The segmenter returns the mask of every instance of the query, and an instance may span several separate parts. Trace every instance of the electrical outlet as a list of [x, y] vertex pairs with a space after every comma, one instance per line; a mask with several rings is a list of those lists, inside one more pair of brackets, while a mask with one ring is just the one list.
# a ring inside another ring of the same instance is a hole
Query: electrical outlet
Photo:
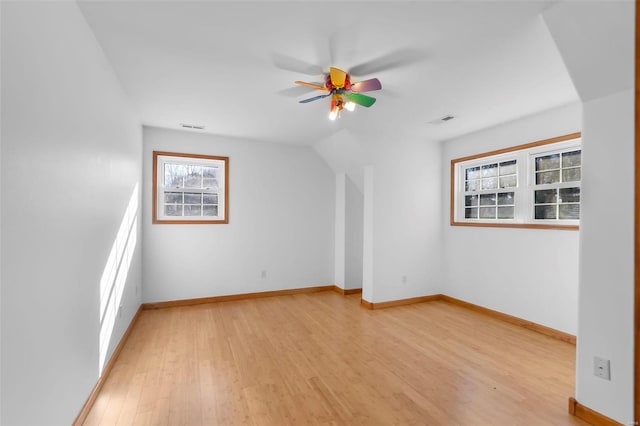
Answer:
[[596, 356], [594, 359], [594, 375], [601, 378], [605, 380], [611, 380], [610, 373], [610, 360], [604, 359]]
[[261, 273], [261, 277], [262, 279], [266, 279], [267, 277], [267, 272], [266, 270], [262, 270]]
[[401, 279], [402, 284], [406, 284], [407, 282], [407, 276], [405, 275], [403, 275]]

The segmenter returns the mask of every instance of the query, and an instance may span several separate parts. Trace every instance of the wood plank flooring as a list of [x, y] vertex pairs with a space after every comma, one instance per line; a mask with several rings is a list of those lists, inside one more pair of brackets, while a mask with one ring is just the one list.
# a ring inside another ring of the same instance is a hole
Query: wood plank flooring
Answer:
[[360, 295], [347, 296], [326, 292], [143, 311], [84, 425], [485, 425], [586, 425], [567, 413], [567, 400], [574, 392], [574, 346], [442, 301], [369, 311], [359, 306]]

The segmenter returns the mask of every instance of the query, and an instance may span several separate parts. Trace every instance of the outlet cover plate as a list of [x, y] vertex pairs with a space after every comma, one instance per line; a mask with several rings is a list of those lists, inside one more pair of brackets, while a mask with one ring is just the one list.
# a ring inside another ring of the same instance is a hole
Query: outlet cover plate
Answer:
[[594, 359], [594, 375], [603, 379], [607, 380], [611, 380], [610, 371], [610, 360], [609, 360], [595, 356]]

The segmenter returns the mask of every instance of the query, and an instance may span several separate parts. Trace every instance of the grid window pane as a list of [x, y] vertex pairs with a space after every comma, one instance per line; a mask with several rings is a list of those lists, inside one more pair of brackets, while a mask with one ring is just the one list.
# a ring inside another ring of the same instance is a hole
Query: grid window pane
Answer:
[[203, 216], [218, 216], [218, 206], [216, 205], [204, 205], [203, 208]]
[[202, 194], [200, 193], [184, 193], [184, 203], [187, 204], [201, 204], [202, 200]]
[[498, 164], [496, 163], [494, 164], [490, 164], [484, 165], [481, 167], [482, 177], [484, 178], [489, 177], [493, 177], [498, 175]]
[[182, 193], [180, 192], [169, 192], [165, 193], [165, 203], [182, 203]]
[[512, 206], [504, 206], [502, 207], [498, 207], [498, 219], [513, 219], [514, 217], [514, 207]]
[[480, 188], [480, 180], [473, 180], [471, 181], [467, 181], [465, 184], [465, 191], [478, 191]]
[[580, 166], [581, 164], [581, 152], [582, 151], [578, 150], [577, 151], [567, 152], [562, 154], [562, 166], [563, 168], [567, 167], [571, 167]]
[[564, 182], [579, 181], [581, 180], [581, 170], [580, 166], [575, 168], [563, 169], [562, 172], [562, 181]]
[[535, 206], [535, 219], [557, 219], [556, 209], [556, 205], [543, 205], [539, 206]]
[[559, 219], [580, 219], [580, 204], [560, 204], [559, 207]]
[[489, 194], [481, 194], [480, 197], [480, 204], [481, 206], [490, 205], [494, 205], [496, 204], [496, 200], [497, 198], [495, 193], [491, 193]]
[[469, 195], [465, 196], [465, 206], [477, 206], [479, 198], [478, 195]]
[[182, 216], [182, 205], [165, 205], [165, 216]]
[[165, 182], [164, 183], [165, 187], [180, 188], [184, 187], [184, 180], [187, 175], [187, 170], [185, 165], [179, 164], [165, 164], [164, 171]]
[[515, 174], [517, 173], [516, 160], [510, 160], [512, 161], [501, 162], [499, 172], [500, 176], [511, 175]]
[[517, 185], [517, 176], [514, 175], [512, 176], [499, 177], [499, 184], [500, 188], [507, 188], [516, 187]]
[[495, 219], [496, 217], [496, 207], [481, 207], [479, 210], [479, 215], [480, 219]]
[[465, 218], [470, 219], [477, 219], [478, 217], [478, 208], [465, 208]]
[[554, 171], [540, 172], [536, 173], [536, 184], [551, 184], [560, 182], [560, 173], [559, 169]]
[[201, 216], [201, 213], [202, 209], [200, 205], [184, 205], [184, 216]]
[[563, 203], [580, 202], [580, 187], [574, 187], [572, 188], [561, 188], [559, 191], [559, 198], [560, 198], [559, 202]]
[[498, 196], [498, 205], [513, 205], [514, 203], [515, 197], [515, 193], [513, 192], [505, 192], [503, 193], [499, 193]]
[[498, 180], [495, 176], [490, 178], [482, 179], [482, 184], [481, 189], [484, 190], [493, 189], [497, 189], [498, 187]]
[[218, 194], [210, 194], [206, 193], [204, 194], [203, 195], [203, 203], [206, 204], [218, 204]]
[[480, 170], [480, 166], [476, 166], [478, 167], [467, 168], [465, 172], [465, 180], [469, 180], [478, 179], [481, 177]]
[[535, 204], [553, 203], [557, 203], [557, 189], [551, 189], [547, 190], [535, 190]]
[[556, 169], [560, 168], [560, 154], [552, 154], [550, 155], [542, 156], [535, 158], [535, 165], [536, 171]]

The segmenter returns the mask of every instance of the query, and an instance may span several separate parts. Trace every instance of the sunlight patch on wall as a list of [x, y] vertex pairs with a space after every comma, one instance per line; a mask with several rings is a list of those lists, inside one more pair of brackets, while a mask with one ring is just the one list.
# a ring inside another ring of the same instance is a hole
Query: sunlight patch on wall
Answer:
[[137, 222], [139, 185], [136, 183], [116, 237], [106, 263], [100, 282], [100, 309], [99, 376], [103, 370], [115, 322], [118, 315], [126, 281], [137, 242]]

